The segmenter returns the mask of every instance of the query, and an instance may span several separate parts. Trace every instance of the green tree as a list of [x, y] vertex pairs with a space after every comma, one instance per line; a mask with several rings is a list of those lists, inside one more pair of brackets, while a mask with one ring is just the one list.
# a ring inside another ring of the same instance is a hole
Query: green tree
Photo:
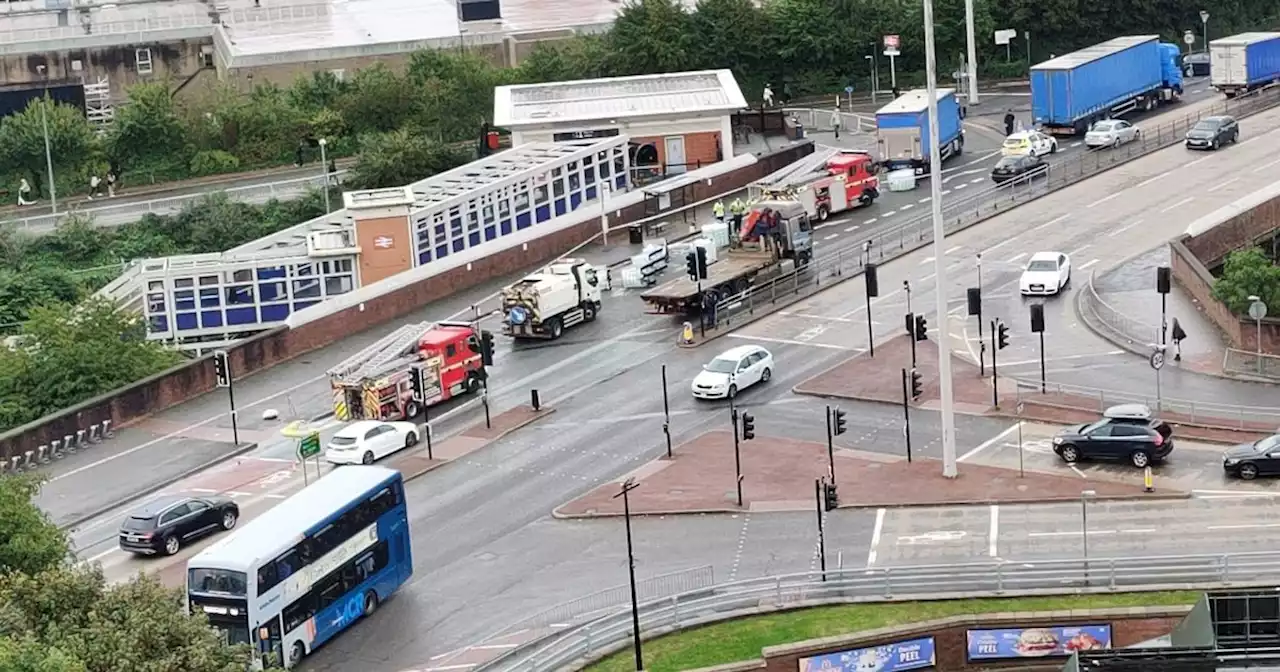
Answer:
[[692, 47], [691, 17], [678, 0], [636, 0], [620, 11], [609, 34], [609, 43], [619, 75], [688, 71], [693, 68], [695, 56]]
[[44, 99], [32, 100], [24, 110], [0, 120], [0, 162], [28, 178], [35, 194], [46, 194], [46, 127], [49, 143], [49, 155], [52, 160], [56, 178], [63, 182], [69, 180], [79, 186], [79, 169], [96, 149], [96, 137], [78, 108]]
[[307, 118], [304, 112], [290, 105], [288, 93], [275, 86], [259, 86], [249, 96], [223, 97], [213, 115], [223, 129], [224, 149], [234, 154], [246, 165], [270, 165], [292, 160], [298, 144], [308, 132]]
[[360, 70], [354, 77], [351, 86], [338, 98], [335, 109], [348, 121], [354, 133], [391, 131], [404, 125], [413, 108], [416, 92], [409, 87], [401, 76], [391, 70], [384, 63], [377, 63], [371, 67]]
[[492, 118], [494, 87], [504, 83], [513, 73], [504, 73], [481, 58], [472, 54], [435, 51], [416, 52], [411, 58], [406, 73], [406, 79], [415, 93], [415, 104], [411, 127], [442, 142], [476, 138], [483, 121]]
[[1250, 303], [1249, 296], [1257, 296], [1270, 307], [1280, 308], [1280, 268], [1268, 258], [1260, 248], [1250, 248], [1232, 252], [1227, 256], [1221, 276], [1215, 281], [1213, 288], [1214, 296], [1237, 314], [1246, 314]]
[[367, 189], [401, 186], [462, 165], [473, 158], [469, 153], [436, 142], [419, 134], [401, 130], [385, 134], [369, 135], [362, 138], [358, 160], [347, 180], [348, 188]]
[[748, 79], [762, 86], [760, 69], [768, 60], [763, 48], [768, 19], [752, 0], [699, 0], [696, 10], [690, 17], [689, 26], [692, 59], [696, 67], [708, 69], [731, 68], [745, 92]]
[[128, 93], [129, 103], [118, 109], [111, 127], [109, 138], [109, 154], [124, 166], [161, 165], [165, 166], [185, 164], [188, 159], [187, 144], [183, 125], [174, 107], [172, 97], [167, 85], [162, 83], [144, 83], [132, 87]]
[[53, 266], [40, 265], [33, 268], [25, 268], [20, 272], [8, 270], [0, 270], [0, 325], [14, 325], [25, 321], [33, 308], [54, 303], [73, 302], [80, 297], [80, 288], [74, 277], [64, 268]]
[[[0, 575], [11, 572], [34, 574], [59, 564], [68, 556], [68, 542], [61, 530], [49, 520], [42, 510], [32, 505], [32, 500], [39, 490], [40, 482], [35, 476], [22, 476], [0, 477]], [[0, 669], [11, 669], [1, 664]]]
[[[775, 63], [774, 74], [783, 82], [801, 83], [792, 90], [796, 96], [816, 89], [823, 92], [835, 90], [840, 78], [839, 73], [848, 67], [842, 58], [846, 45], [836, 29], [841, 20], [830, 0], [778, 0], [765, 6], [771, 29], [763, 47]], [[773, 81], [775, 94], [784, 93], [778, 81]], [[898, 12], [907, 11], [904, 5]]]
[[290, 104], [297, 108], [306, 112], [316, 112], [323, 109], [334, 109], [342, 98], [350, 91], [351, 86], [329, 71], [316, 71], [310, 77], [300, 76], [288, 92]]
[[597, 35], [581, 35], [566, 39], [535, 44], [533, 50], [521, 63], [515, 77], [519, 82], [536, 83], [609, 77], [614, 75], [612, 58], [607, 39]]

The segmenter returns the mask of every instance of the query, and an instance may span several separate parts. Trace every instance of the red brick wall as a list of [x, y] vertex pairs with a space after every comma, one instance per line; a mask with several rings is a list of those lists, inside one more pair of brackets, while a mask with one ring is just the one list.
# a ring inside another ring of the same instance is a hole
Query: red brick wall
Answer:
[[[591, 220], [529, 242], [527, 246], [510, 249], [473, 262], [469, 271], [465, 266], [400, 288], [364, 302], [364, 311], [355, 306], [294, 329], [279, 327], [242, 342], [227, 351], [237, 380], [361, 331], [378, 326], [416, 310], [432, 302], [491, 280], [542, 264], [599, 234], [599, 221]], [[0, 435], [0, 459], [14, 456], [107, 419], [117, 427], [215, 390], [215, 377], [210, 356], [191, 362]], [[814, 151], [812, 142], [804, 142], [761, 157], [755, 164], [691, 185], [694, 203], [736, 190]], [[616, 227], [645, 218], [655, 205], [643, 202], [621, 210], [612, 220]]]
[[[685, 156], [686, 166], [688, 170], [696, 169], [699, 165], [704, 166], [718, 161], [717, 150], [722, 148], [718, 145], [720, 136], [719, 132], [709, 131], [683, 134], [685, 141]], [[644, 136], [632, 138], [632, 142], [639, 144], [653, 144], [657, 151], [659, 162], [665, 166], [667, 162], [665, 138], [675, 136]]]
[[[1184, 236], [1170, 243], [1171, 273], [1173, 278], [1197, 303], [1206, 316], [1217, 328], [1230, 347], [1251, 352], [1257, 351], [1259, 330], [1253, 320], [1237, 315], [1213, 296], [1212, 290], [1214, 279], [1203, 262], [1192, 251], [1193, 247], [1212, 250], [1223, 249], [1221, 240], [1195, 245], [1199, 237]], [[1269, 317], [1263, 319], [1261, 327], [1262, 353], [1280, 354], [1280, 319]]]

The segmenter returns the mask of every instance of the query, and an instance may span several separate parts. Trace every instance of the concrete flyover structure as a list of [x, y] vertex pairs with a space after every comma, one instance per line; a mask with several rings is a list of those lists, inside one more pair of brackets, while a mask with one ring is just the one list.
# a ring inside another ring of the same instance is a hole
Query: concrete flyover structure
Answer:
[[731, 71], [727, 69], [496, 87], [493, 124], [510, 130], [515, 144], [630, 135], [632, 170], [646, 179], [682, 173], [735, 155], [730, 117], [748, 105]]

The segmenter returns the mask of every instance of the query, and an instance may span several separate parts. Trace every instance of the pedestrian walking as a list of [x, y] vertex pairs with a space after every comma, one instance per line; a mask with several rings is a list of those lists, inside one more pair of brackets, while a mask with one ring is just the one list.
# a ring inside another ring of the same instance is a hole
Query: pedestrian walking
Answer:
[[31, 192], [31, 186], [25, 178], [21, 178], [18, 190], [18, 206], [22, 206], [34, 204], [36, 202], [28, 198]]
[[330, 159], [327, 172], [329, 183], [333, 186], [339, 186], [339, 180], [337, 173], [336, 160]]
[[92, 200], [97, 196], [101, 196], [101, 179], [95, 172], [90, 178], [90, 188], [88, 196], [88, 200]]
[[732, 219], [732, 229], [733, 237], [739, 236], [741, 231], [743, 218], [747, 208], [740, 198], [735, 198], [730, 205], [730, 212]]
[[840, 139], [840, 131], [842, 123], [842, 118], [838, 106], [833, 112], [831, 119], [831, 124], [834, 130], [834, 135], [835, 139]]
[[900, 97], [900, 89], [896, 86], [891, 87], [891, 92], [894, 99]]
[[305, 141], [300, 140], [295, 151], [295, 167], [303, 167], [304, 161]]
[[1009, 136], [1013, 134], [1014, 126], [1017, 119], [1010, 108], [1004, 117], [1004, 121], [1006, 136]]
[[775, 98], [774, 93], [770, 85], [766, 83], [763, 93], [763, 106], [766, 108], [773, 107]]
[[718, 222], [723, 223], [725, 216], [725, 207], [722, 200], [717, 200], [713, 205], [713, 215]]
[[107, 190], [109, 199], [115, 197], [115, 190], [117, 179], [115, 172], [111, 170], [109, 170], [106, 177]]

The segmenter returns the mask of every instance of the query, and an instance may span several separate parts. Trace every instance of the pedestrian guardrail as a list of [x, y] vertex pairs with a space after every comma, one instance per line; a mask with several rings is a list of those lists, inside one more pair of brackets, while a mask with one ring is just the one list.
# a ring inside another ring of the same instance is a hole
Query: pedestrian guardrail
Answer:
[[1096, 290], [1097, 269], [1091, 273], [1078, 300], [1078, 305], [1085, 320], [1110, 333], [1113, 341], [1123, 345], [1128, 349], [1143, 354], [1150, 354], [1152, 345], [1160, 343], [1160, 327], [1141, 320], [1135, 319], [1107, 303]]
[[[641, 636], [647, 637], [713, 622], [763, 612], [834, 603], [904, 601], [1150, 590], [1208, 590], [1228, 586], [1273, 585], [1280, 580], [1280, 552], [1256, 552], [1201, 555], [1081, 558], [852, 569], [801, 573], [737, 581], [640, 603], [638, 613]], [[474, 668], [474, 672], [547, 672], [580, 668], [590, 662], [631, 645], [632, 617], [629, 605], [538, 638]]]
[[1280, 380], [1280, 356], [1263, 353], [1251, 352], [1232, 348], [1228, 348], [1224, 354], [1223, 365], [1224, 372], [1235, 375], [1259, 377], [1274, 380]]
[[[1037, 198], [1087, 179], [1113, 167], [1180, 143], [1191, 126], [1204, 117], [1225, 114], [1242, 118], [1280, 105], [1280, 86], [1270, 86], [1239, 97], [1216, 102], [1177, 120], [1154, 126], [1143, 126], [1138, 139], [1117, 148], [1093, 149], [1050, 165], [1042, 177], [1015, 180], [1002, 185], [966, 191], [962, 196], [953, 191], [943, 203], [944, 235], [950, 235]], [[861, 274], [867, 262], [881, 263], [902, 256], [933, 242], [932, 214], [923, 214], [891, 228], [883, 229], [862, 237], [850, 237], [827, 248], [818, 248], [815, 262], [750, 287], [730, 296], [716, 297], [716, 310], [708, 327], [720, 328], [732, 326], [782, 300], [789, 302], [816, 292], [843, 279]]]
[[[1002, 375], [1002, 379], [1016, 382], [1016, 401], [1101, 413], [1110, 406], [1133, 403], [1143, 404], [1161, 413], [1179, 415], [1177, 420], [1226, 429], [1243, 429], [1260, 425], [1280, 428], [1280, 407], [1245, 406], [1184, 399], [1159, 395], [1111, 390], [1047, 381], [1042, 394], [1040, 380], [1007, 377]], [[1078, 402], [1063, 397], [1074, 397]], [[1045, 395], [1061, 395], [1051, 397]]]
[[[209, 191], [143, 201], [97, 204], [103, 201], [81, 202], [62, 212], [10, 220], [10, 224], [27, 232], [38, 233], [50, 231], [70, 217], [90, 217], [98, 227], [117, 226], [134, 221], [146, 214], [171, 214], [180, 210], [187, 205], [212, 193], [221, 193], [236, 201], [254, 203], [266, 202], [274, 199], [295, 198], [308, 190], [321, 187], [325, 182], [325, 175], [318, 175], [247, 186], [219, 189], [214, 185], [208, 185]], [[329, 174], [328, 179], [335, 185], [339, 184], [348, 171], [340, 170]], [[119, 194], [118, 198], [127, 198], [128, 194]], [[95, 207], [83, 207], [92, 202]]]

